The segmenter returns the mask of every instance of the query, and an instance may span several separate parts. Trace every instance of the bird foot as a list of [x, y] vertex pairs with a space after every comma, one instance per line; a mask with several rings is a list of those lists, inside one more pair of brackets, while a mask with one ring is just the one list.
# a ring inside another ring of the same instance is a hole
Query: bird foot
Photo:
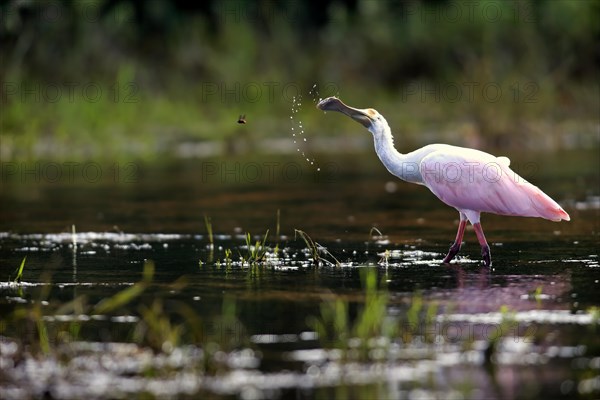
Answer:
[[491, 255], [489, 246], [485, 245], [487, 246], [482, 246], [481, 251], [482, 256], [484, 264], [486, 267], [490, 267], [491, 265]]
[[459, 251], [461, 247], [461, 243], [456, 243], [456, 242], [450, 247], [449, 251], [445, 257], [443, 261], [443, 263], [449, 263], [456, 255]]

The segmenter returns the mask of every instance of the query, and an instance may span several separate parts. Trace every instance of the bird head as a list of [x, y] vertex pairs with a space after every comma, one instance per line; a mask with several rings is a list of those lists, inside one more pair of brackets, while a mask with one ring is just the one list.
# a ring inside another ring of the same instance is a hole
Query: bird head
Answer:
[[381, 117], [377, 111], [371, 108], [363, 109], [359, 109], [348, 106], [339, 99], [335, 97], [329, 97], [322, 100], [317, 104], [317, 108], [324, 111], [335, 111], [340, 112], [350, 117], [354, 120], [362, 124], [366, 128], [370, 130], [373, 126]]

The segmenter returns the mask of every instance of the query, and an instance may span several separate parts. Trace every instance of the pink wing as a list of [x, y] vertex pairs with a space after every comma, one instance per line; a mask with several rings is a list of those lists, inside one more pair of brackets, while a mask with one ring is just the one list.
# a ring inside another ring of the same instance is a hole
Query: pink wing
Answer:
[[459, 210], [468, 210], [515, 216], [539, 217], [555, 221], [570, 220], [569, 215], [553, 200], [538, 188], [525, 180], [509, 168], [510, 161], [505, 157], [498, 157], [476, 150], [462, 148], [454, 151], [436, 151], [423, 158], [421, 165], [421, 175], [426, 186], [439, 198], [445, 203]]

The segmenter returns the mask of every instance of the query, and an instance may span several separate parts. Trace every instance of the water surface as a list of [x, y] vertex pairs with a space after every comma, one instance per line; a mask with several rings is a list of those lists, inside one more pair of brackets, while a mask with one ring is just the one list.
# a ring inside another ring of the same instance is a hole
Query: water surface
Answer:
[[[493, 268], [482, 268], [475, 233], [468, 229], [460, 256], [450, 265], [440, 264], [459, 224], [457, 213], [440, 202], [425, 188], [400, 182], [386, 172], [372, 153], [317, 157], [321, 171], [300, 159], [277, 157], [188, 160], [162, 164], [96, 163], [103, 176], [82, 175], [48, 180], [48, 164], [40, 164], [36, 173], [3, 175], [0, 214], [1, 388], [6, 399], [48, 395], [58, 398], [123, 397], [144, 392], [154, 396], [234, 396], [243, 398], [320, 397], [392, 398], [433, 397], [487, 398], [594, 397], [600, 393], [600, 342], [598, 338], [599, 236], [597, 153], [567, 152], [559, 154], [513, 156], [513, 168], [564, 206], [572, 222], [555, 223], [538, 219], [483, 215], [482, 222], [492, 249]], [[98, 305], [140, 282], [146, 260], [152, 260], [156, 272], [139, 296], [107, 312], [98, 312]], [[365, 336], [359, 337], [351, 326], [378, 309], [366, 288], [366, 273], [374, 273], [384, 312]], [[267, 261], [255, 264], [242, 261], [247, 254], [246, 233], [256, 243], [267, 233]], [[346, 331], [326, 318], [334, 307], [345, 307], [349, 327]], [[321, 262], [316, 263], [296, 229], [306, 232], [320, 247]], [[25, 255], [27, 259], [21, 284], [8, 282]], [[50, 349], [40, 358], [40, 328], [48, 332]], [[329, 326], [335, 337], [318, 336], [315, 320]], [[205, 224], [205, 216], [211, 218], [213, 245]], [[374, 309], [363, 313], [365, 303]], [[159, 328], [148, 328], [155, 319]]]

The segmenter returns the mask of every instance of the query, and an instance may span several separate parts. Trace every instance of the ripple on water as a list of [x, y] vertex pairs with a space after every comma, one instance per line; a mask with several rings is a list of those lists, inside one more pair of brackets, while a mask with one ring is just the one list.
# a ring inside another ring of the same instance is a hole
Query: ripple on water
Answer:
[[[600, 323], [597, 316], [592, 313], [581, 311], [573, 313], [569, 310], [531, 310], [527, 311], [521, 311], [510, 314], [510, 319], [516, 322], [558, 324], [568, 324], [591, 325]], [[498, 312], [491, 312], [487, 313], [453, 314], [438, 315], [437, 320], [441, 322], [451, 321], [458, 322], [467, 322], [473, 324], [492, 324], [497, 325], [507, 318], [505, 314]]]
[[70, 233], [66, 232], [56, 233], [40, 233], [20, 234], [8, 232], [0, 232], [0, 239], [9, 239], [19, 241], [46, 241], [50, 243], [73, 243], [80, 244], [101, 241], [115, 243], [119, 243], [138, 242], [142, 241], [149, 242], [160, 242], [180, 240], [190, 238], [192, 235], [179, 234], [157, 233], [134, 233], [112, 232], [84, 232]]

